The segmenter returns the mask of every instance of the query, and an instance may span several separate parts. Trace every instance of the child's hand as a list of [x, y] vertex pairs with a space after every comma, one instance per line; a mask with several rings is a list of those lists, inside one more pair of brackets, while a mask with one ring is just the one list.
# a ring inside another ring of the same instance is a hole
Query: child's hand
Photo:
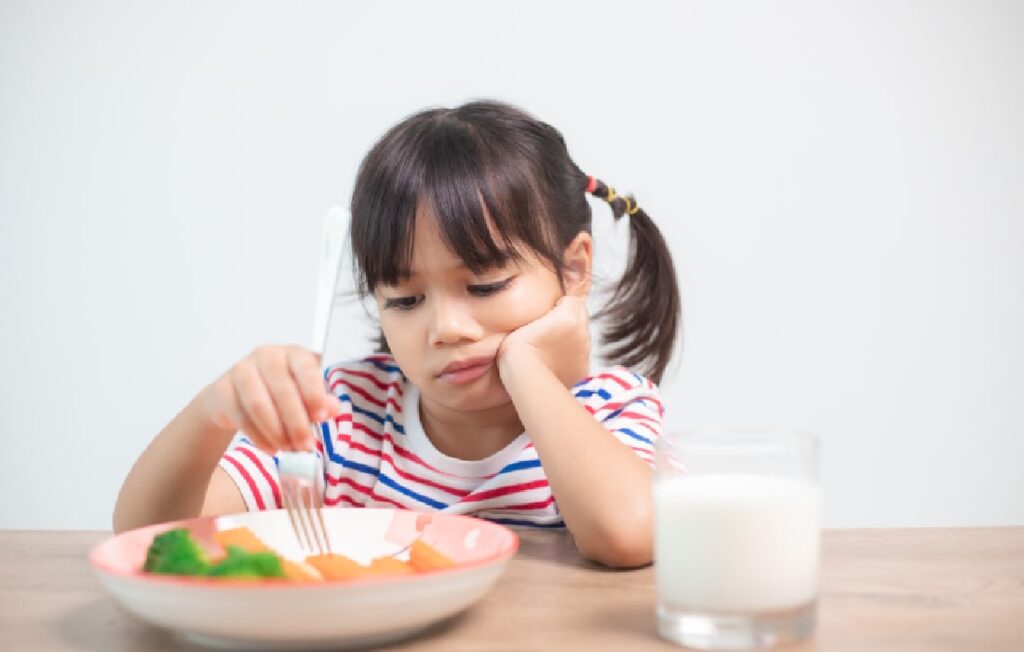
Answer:
[[522, 356], [534, 356], [540, 359], [566, 386], [570, 387], [587, 376], [589, 369], [590, 344], [589, 317], [585, 299], [575, 296], [563, 296], [548, 313], [506, 335], [499, 349], [498, 356], [500, 374]]
[[342, 408], [339, 400], [327, 391], [321, 372], [318, 355], [298, 346], [264, 346], [256, 349], [200, 392], [201, 402], [213, 424], [228, 430], [245, 432], [256, 446], [270, 453], [280, 450], [310, 450], [315, 446], [309, 424], [320, 422], [338, 414]]

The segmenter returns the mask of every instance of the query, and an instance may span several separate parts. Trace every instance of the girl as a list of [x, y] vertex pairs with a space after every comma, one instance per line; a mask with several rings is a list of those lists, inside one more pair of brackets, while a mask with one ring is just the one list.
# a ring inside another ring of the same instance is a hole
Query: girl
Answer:
[[[613, 567], [648, 564], [653, 556], [650, 475], [653, 441], [661, 433], [663, 412], [656, 386], [671, 356], [681, 308], [674, 271], [665, 242], [650, 218], [634, 202], [576, 167], [558, 130], [510, 106], [494, 102], [473, 102], [457, 108], [422, 111], [397, 124], [372, 148], [360, 167], [351, 203], [351, 242], [360, 289], [377, 301], [381, 331], [379, 355], [330, 367], [321, 377], [318, 356], [298, 346], [259, 347], [199, 393], [150, 444], [126, 478], [115, 509], [114, 526], [118, 531], [170, 519], [281, 507], [273, 451], [318, 448], [325, 460], [324, 505], [397, 507], [467, 513], [513, 525], [568, 528], [583, 555]], [[586, 297], [592, 285], [591, 211], [585, 193], [607, 200], [616, 218], [628, 217], [631, 235], [628, 267], [600, 316], [609, 320], [603, 336], [613, 359], [625, 365], [591, 373]], [[310, 422], [321, 422], [322, 443], [310, 436]]]

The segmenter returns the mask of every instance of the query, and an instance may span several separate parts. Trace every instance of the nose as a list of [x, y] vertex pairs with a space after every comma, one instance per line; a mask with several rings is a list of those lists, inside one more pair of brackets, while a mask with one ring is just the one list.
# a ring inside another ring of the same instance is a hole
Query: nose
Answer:
[[482, 328], [466, 301], [449, 297], [434, 297], [429, 335], [431, 347], [442, 346], [477, 340], [482, 336]]

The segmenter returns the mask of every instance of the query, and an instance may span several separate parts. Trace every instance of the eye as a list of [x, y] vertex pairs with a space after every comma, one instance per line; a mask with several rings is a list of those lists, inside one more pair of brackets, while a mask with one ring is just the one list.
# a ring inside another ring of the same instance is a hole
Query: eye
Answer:
[[507, 288], [511, 283], [514, 277], [510, 277], [498, 282], [486, 284], [472, 285], [468, 286], [469, 293], [476, 296], [486, 297], [497, 293]]
[[419, 300], [419, 296], [409, 296], [405, 297], [388, 298], [384, 300], [384, 309], [410, 310], [418, 304]]

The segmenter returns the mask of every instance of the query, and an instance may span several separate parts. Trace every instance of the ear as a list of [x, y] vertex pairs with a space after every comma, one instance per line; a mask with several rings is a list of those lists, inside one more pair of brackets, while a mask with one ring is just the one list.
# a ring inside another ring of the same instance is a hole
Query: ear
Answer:
[[589, 233], [582, 231], [573, 238], [563, 253], [563, 282], [567, 295], [586, 297], [590, 291], [591, 285], [592, 259], [592, 238]]

